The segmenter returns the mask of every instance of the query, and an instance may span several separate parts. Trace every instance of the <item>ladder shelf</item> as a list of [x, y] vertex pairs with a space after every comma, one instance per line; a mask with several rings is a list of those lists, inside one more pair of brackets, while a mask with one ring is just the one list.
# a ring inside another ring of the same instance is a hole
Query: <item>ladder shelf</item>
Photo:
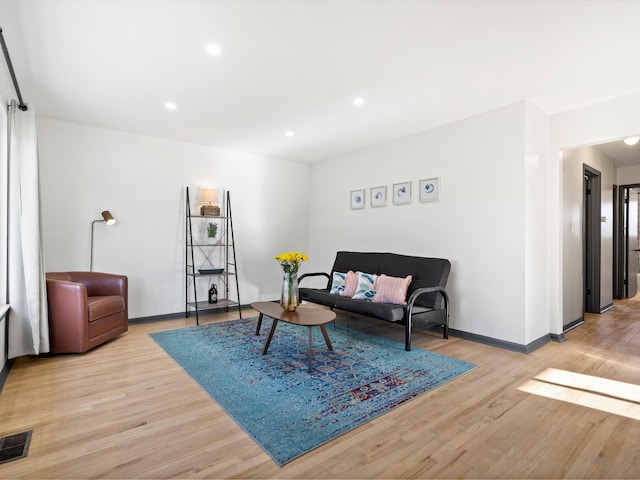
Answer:
[[[186, 188], [185, 233], [185, 317], [189, 317], [194, 310], [196, 318], [196, 324], [199, 325], [199, 312], [223, 309], [226, 313], [231, 308], [237, 307], [240, 318], [242, 317], [237, 269], [235, 245], [230, 197], [230, 193], [226, 191], [224, 210], [224, 214], [219, 216], [192, 215], [189, 187]], [[203, 219], [217, 222], [220, 233], [216, 243], [203, 243], [197, 239], [194, 233], [194, 225], [198, 225], [202, 231]], [[216, 285], [217, 291], [217, 302], [210, 303], [206, 295], [199, 294], [198, 290], [203, 278], [208, 278], [208, 285]]]

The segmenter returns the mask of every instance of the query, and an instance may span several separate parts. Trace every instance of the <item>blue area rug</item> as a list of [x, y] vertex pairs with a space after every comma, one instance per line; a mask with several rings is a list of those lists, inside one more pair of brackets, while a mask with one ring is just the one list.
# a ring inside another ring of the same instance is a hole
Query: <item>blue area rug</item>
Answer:
[[476, 365], [413, 347], [412, 352], [406, 352], [403, 344], [330, 324], [326, 327], [335, 351], [329, 352], [318, 327], [313, 328], [313, 373], [308, 373], [308, 329], [280, 321], [267, 355], [261, 355], [272, 321], [266, 316], [260, 336], [255, 335], [257, 318], [247, 319], [154, 333], [152, 337], [270, 456], [280, 466], [352, 429], [357, 427], [473, 369]]

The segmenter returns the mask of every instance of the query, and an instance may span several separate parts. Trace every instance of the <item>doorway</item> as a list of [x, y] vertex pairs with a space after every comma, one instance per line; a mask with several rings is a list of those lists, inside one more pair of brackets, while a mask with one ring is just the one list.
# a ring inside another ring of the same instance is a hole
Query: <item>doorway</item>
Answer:
[[583, 163], [584, 182], [583, 189], [584, 216], [583, 249], [584, 254], [583, 261], [583, 311], [590, 313], [600, 313], [601, 237], [601, 172]]
[[618, 187], [614, 192], [616, 221], [614, 223], [614, 244], [615, 248], [614, 255], [614, 298], [630, 298], [636, 295], [638, 290], [638, 273], [640, 269], [639, 221], [640, 185], [628, 185]]

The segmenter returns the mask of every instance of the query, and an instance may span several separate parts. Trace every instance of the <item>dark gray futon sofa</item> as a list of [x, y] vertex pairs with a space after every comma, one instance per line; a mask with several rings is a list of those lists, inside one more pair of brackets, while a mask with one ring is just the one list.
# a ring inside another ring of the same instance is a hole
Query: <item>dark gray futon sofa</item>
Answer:
[[[299, 295], [302, 300], [393, 322], [405, 323], [405, 349], [410, 352], [412, 323], [418, 320], [426, 326], [443, 326], [443, 338], [448, 338], [449, 307], [449, 299], [445, 288], [451, 266], [449, 261], [445, 259], [410, 256], [391, 253], [357, 252], [339, 251], [330, 274], [322, 272], [303, 274], [299, 280], [301, 286], [304, 278], [318, 276], [328, 277], [327, 287], [323, 289], [299, 287]], [[406, 277], [412, 274], [412, 279], [407, 292], [405, 305], [375, 302], [347, 297], [330, 293], [333, 272], [345, 273], [351, 270], [378, 275], [384, 274], [394, 277]]]

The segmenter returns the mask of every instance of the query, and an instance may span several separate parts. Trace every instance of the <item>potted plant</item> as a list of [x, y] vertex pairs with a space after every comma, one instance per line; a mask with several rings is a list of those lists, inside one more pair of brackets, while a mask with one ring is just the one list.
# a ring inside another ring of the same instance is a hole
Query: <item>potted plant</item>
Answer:
[[207, 231], [208, 243], [210, 244], [214, 244], [218, 228], [218, 224], [214, 222], [209, 222], [207, 227]]

